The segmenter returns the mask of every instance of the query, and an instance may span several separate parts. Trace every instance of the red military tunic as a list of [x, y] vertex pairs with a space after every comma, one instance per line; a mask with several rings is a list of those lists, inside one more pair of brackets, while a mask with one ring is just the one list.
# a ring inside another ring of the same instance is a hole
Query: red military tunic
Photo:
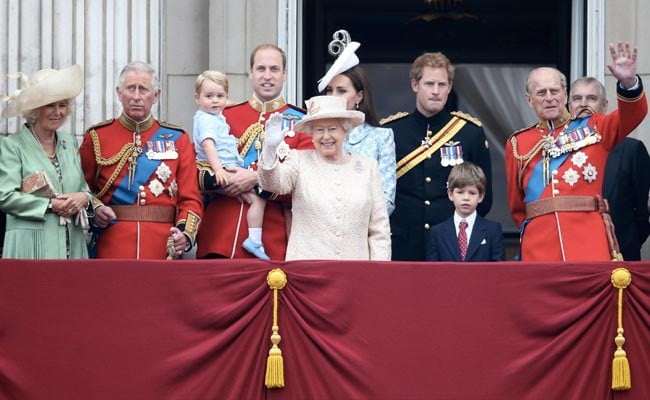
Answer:
[[[242, 243], [248, 236], [248, 229], [246, 217], [249, 206], [234, 198], [224, 195], [217, 195], [206, 207], [202, 225], [199, 231], [197, 257], [216, 255], [229, 258], [250, 258], [255, 257], [242, 248]], [[245, 134], [251, 138], [258, 137], [259, 132], [254, 133], [254, 128], [259, 121], [263, 125], [272, 113], [277, 112], [291, 116], [296, 123], [305, 112], [285, 103], [282, 97], [264, 104], [253, 95], [248, 101], [235, 105], [224, 110], [224, 114], [230, 126], [230, 134], [241, 139]], [[281, 198], [267, 201], [263, 221], [263, 242], [265, 250], [271, 259], [284, 260], [287, 246], [287, 235], [284, 209], [289, 207], [289, 196], [282, 196]], [[311, 137], [305, 134], [295, 133], [295, 135], [285, 137], [285, 142], [293, 149], [313, 149]], [[256, 169], [257, 154], [253, 153], [246, 154], [246, 143], [241, 143], [239, 149], [245, 159], [245, 164]]]
[[[165, 259], [167, 255], [167, 241], [172, 226], [176, 226], [184, 232], [190, 241], [194, 241], [202, 213], [202, 203], [198, 188], [194, 149], [187, 135], [180, 128], [160, 122], [151, 118], [141, 123], [140, 139], [142, 150], [134, 171], [133, 183], [129, 185], [129, 160], [120, 166], [119, 153], [129, 144], [135, 144], [134, 123], [123, 114], [120, 119], [110, 120], [90, 128], [86, 133], [79, 151], [85, 177], [92, 192], [96, 194], [103, 203], [109, 206], [132, 206], [146, 208], [152, 206], [159, 206], [172, 212], [172, 221], [162, 222], [119, 220], [102, 231], [98, 241], [97, 258]], [[116, 176], [112, 175], [120, 168]]]
[[[639, 89], [629, 91], [618, 88], [618, 110], [607, 115], [595, 114], [582, 122], [602, 136], [599, 142], [570, 151], [560, 165], [550, 168], [550, 182], [545, 186], [535, 187], [532, 178], [539, 173], [542, 159], [541, 138], [549, 133], [548, 123], [544, 120], [529, 128], [515, 133], [506, 144], [505, 156], [507, 179], [507, 196], [513, 220], [519, 228], [527, 219], [526, 204], [535, 200], [566, 196], [596, 196], [601, 194], [606, 161], [610, 150], [639, 125], [647, 113], [646, 97], [639, 79]], [[602, 216], [598, 211], [558, 211], [534, 217], [525, 225], [521, 246], [521, 261], [591, 261], [612, 259]], [[557, 138], [571, 122], [567, 112], [563, 124], [554, 130], [553, 139]], [[530, 190], [540, 190], [538, 197], [532, 198]]]

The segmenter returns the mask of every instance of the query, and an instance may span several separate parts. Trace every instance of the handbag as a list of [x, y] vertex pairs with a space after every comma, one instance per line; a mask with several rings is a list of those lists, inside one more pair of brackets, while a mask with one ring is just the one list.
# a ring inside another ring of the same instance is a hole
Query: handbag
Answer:
[[57, 196], [56, 190], [46, 174], [43, 170], [39, 170], [22, 179], [21, 190], [24, 193], [32, 194], [36, 196], [50, 198]]

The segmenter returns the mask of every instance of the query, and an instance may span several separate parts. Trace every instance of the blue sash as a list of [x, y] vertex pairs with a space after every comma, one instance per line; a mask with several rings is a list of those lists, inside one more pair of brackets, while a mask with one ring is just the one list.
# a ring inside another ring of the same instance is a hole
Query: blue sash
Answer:
[[[524, 202], [527, 203], [538, 200], [547, 184], [549, 183], [544, 181], [543, 172], [543, 157], [534, 167], [526, 187]], [[586, 117], [582, 118], [577, 118], [571, 121], [568, 126], [566, 131], [569, 132], [586, 126], [590, 117]], [[568, 152], [550, 160], [550, 170], [552, 171], [557, 169], [561, 166], [571, 153], [572, 152]]]
[[[292, 130], [294, 124], [300, 121], [305, 114], [302, 112], [291, 107], [289, 107], [281, 113], [283, 117], [282, 128], [288, 128]], [[248, 168], [253, 162], [257, 162], [258, 156], [258, 152], [256, 146], [259, 142], [259, 137], [256, 137], [247, 152], [243, 158], [243, 167]]]
[[[149, 159], [146, 155], [146, 149], [137, 157], [137, 165], [133, 183], [130, 189], [128, 184], [129, 178], [128, 174], [121, 180], [114, 193], [109, 203], [119, 205], [130, 205], [135, 203], [138, 197], [139, 190], [139, 186], [144, 185], [149, 179], [156, 169], [164, 160], [157, 160]], [[152, 135], [150, 140], [154, 141], [157, 137], [166, 140], [170, 140], [176, 142], [183, 132], [167, 128], [162, 126]]]

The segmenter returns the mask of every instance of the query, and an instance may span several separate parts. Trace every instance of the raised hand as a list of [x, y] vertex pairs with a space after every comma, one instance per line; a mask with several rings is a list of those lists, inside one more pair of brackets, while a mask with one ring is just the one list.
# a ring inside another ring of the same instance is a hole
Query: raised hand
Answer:
[[637, 49], [635, 46], [632, 50], [628, 41], [624, 43], [619, 41], [617, 46], [610, 42], [609, 48], [612, 59], [612, 64], [606, 65], [612, 74], [621, 84], [625, 88], [631, 88], [636, 82], [636, 71]]
[[280, 144], [284, 138], [286, 132], [282, 128], [282, 115], [276, 112], [271, 115], [266, 123], [265, 128], [265, 140], [264, 147], [268, 146], [274, 149]]

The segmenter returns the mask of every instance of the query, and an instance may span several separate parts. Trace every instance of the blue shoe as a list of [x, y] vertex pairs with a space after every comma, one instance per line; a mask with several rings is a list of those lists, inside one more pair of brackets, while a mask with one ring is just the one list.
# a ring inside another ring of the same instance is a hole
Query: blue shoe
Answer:
[[262, 243], [255, 242], [252, 238], [249, 237], [243, 242], [242, 246], [243, 248], [258, 258], [264, 260], [270, 260], [269, 256], [265, 253], [264, 248]]

